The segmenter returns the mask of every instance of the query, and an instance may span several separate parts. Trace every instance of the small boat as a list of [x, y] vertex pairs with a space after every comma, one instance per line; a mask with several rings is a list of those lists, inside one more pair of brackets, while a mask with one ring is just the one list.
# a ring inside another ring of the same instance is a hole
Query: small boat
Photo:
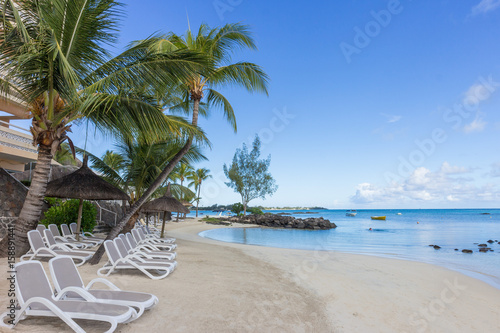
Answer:
[[374, 220], [386, 220], [386, 216], [372, 216], [371, 219]]
[[346, 212], [346, 216], [351, 217], [355, 217], [357, 213], [356, 210], [349, 210]]
[[402, 213], [398, 212], [397, 215], [402, 215]]

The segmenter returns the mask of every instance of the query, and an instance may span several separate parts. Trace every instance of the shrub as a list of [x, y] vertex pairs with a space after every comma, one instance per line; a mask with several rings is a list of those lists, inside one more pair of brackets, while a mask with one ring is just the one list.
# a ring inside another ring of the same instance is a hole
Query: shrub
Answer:
[[244, 208], [243, 204], [239, 203], [236, 203], [232, 205], [231, 210], [231, 211], [237, 215], [240, 215], [241, 212], [243, 212]]
[[258, 215], [262, 215], [264, 214], [261, 208], [259, 207], [249, 207], [248, 209], [247, 207], [247, 212], [251, 214]]
[[[47, 227], [50, 224], [56, 224], [58, 227], [62, 224], [68, 224], [77, 222], [78, 215], [79, 199], [73, 199], [65, 201], [57, 201], [57, 199], [49, 203], [54, 204], [44, 213], [45, 217], [40, 223]], [[97, 209], [93, 206], [91, 202], [85, 201], [83, 203], [81, 226], [81, 230], [91, 232], [94, 228], [96, 224]]]

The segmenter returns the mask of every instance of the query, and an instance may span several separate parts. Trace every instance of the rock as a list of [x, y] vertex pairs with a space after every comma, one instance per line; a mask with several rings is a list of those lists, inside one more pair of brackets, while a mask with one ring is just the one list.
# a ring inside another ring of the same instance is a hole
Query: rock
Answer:
[[247, 224], [255, 224], [269, 227], [280, 228], [312, 229], [315, 230], [324, 230], [338, 227], [334, 223], [324, 219], [325, 218], [309, 218], [303, 219], [297, 218], [290, 216], [281, 215], [277, 214], [266, 213], [259, 215], [249, 215], [242, 217], [237, 217], [237, 222]]
[[434, 245], [433, 248], [436, 249], [436, 250], [442, 248], [440, 246], [436, 245]]
[[456, 248], [457, 249], [453, 249], [456, 251], [460, 250]]
[[495, 242], [492, 240], [489, 240], [486, 242], [491, 244]]
[[478, 247], [487, 247], [487, 244], [479, 244]]
[[430, 247], [434, 247], [436, 245], [427, 245]]
[[473, 253], [473, 251], [469, 249], [463, 249], [462, 252], [465, 253]]
[[484, 253], [489, 251], [491, 249], [487, 248], [481, 248], [480, 247], [479, 252], [483, 252]]

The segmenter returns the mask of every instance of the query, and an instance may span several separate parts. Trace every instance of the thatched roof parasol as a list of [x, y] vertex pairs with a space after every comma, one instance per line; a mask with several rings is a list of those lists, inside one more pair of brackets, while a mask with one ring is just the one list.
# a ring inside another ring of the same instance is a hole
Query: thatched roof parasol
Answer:
[[160, 237], [163, 237], [167, 213], [178, 212], [188, 214], [190, 211], [180, 202], [171, 195], [170, 183], [168, 183], [166, 192], [163, 197], [148, 202], [142, 206], [141, 211], [148, 213], [153, 212], [164, 212], [162, 228]]
[[167, 186], [166, 193], [162, 197], [153, 200], [146, 203], [142, 206], [141, 211], [146, 212], [177, 212], [184, 213], [188, 214], [190, 211], [180, 202], [171, 195], [170, 186], [170, 182]]
[[72, 173], [57, 179], [48, 183], [45, 196], [50, 197], [69, 198], [80, 199], [80, 203], [78, 215], [77, 228], [77, 238], [79, 235], [80, 231], [82, 207], [83, 207], [83, 200], [129, 200], [128, 195], [119, 189], [110, 184], [95, 174], [87, 165], [88, 156], [85, 156], [82, 167], [76, 171]]

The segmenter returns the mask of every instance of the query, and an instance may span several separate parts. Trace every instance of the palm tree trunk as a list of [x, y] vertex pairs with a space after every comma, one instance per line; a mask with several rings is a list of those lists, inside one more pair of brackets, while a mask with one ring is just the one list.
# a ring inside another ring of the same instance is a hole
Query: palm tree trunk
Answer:
[[196, 217], [198, 217], [198, 210], [200, 197], [201, 191], [201, 182], [198, 186], [198, 197], [196, 211]]
[[125, 234], [131, 231], [134, 227], [134, 225], [139, 216], [139, 213], [135, 213], [128, 221], [121, 231], [121, 233], [123, 233]]
[[[179, 222], [179, 218], [180, 212], [177, 212], [177, 222]], [[181, 178], [181, 184], [180, 184], [182, 188], [183, 182], [183, 178]]]
[[[192, 144], [193, 137], [190, 137], [184, 146], [172, 159], [165, 167], [160, 174], [139, 199], [133, 204], [125, 215], [115, 227], [113, 227], [106, 238], [106, 240], [111, 240], [116, 237], [132, 217], [156, 190], [159, 187], [163, 184], [169, 175], [187, 152], [188, 152]], [[89, 263], [93, 265], [98, 264], [105, 252], [104, 241], [93, 256]], [[198, 120], [199, 105], [201, 98], [194, 100], [192, 123], [193, 126], [197, 126]]]
[[[50, 173], [50, 166], [53, 155], [50, 147], [40, 146], [38, 152], [37, 163], [35, 167], [32, 180], [25, 200], [19, 216], [15, 224], [15, 229], [14, 233], [15, 239], [15, 251], [17, 257], [25, 254], [30, 248], [29, 242], [27, 236], [27, 232], [36, 228], [38, 224], [42, 211], [46, 189]], [[4, 237], [0, 243], [0, 256], [3, 257], [7, 256], [7, 251], [8, 237]]]

